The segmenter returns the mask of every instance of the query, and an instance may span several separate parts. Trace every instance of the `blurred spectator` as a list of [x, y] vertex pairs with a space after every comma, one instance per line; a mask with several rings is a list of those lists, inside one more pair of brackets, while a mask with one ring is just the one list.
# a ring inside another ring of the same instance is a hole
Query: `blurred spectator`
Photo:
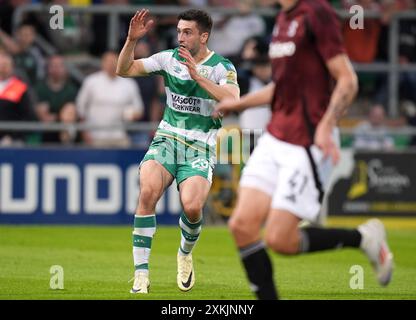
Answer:
[[69, 106], [67, 105], [61, 109], [59, 113], [59, 119], [62, 124], [67, 124], [69, 128], [60, 132], [59, 135], [59, 139], [60, 143], [66, 144], [70, 144], [79, 143], [82, 141], [81, 134], [77, 131], [73, 125], [78, 121], [78, 118], [76, 108], [71, 105]]
[[26, 5], [24, 4], [29, 4], [32, 2], [29, 0], [0, 0], [0, 29], [1, 29], [9, 35], [13, 34], [12, 33], [12, 20], [15, 9], [19, 6]]
[[[81, 13], [64, 11], [63, 28], [61, 29], [53, 29], [49, 27], [51, 15], [48, 13], [42, 15], [42, 19], [46, 37], [60, 53], [77, 52], [87, 49], [88, 45], [92, 41], [89, 26], [90, 17], [86, 14]], [[62, 5], [60, 6], [75, 5], [79, 6], [88, 4], [83, 1], [79, 1], [75, 2], [70, 0], [52, 0], [49, 5]]]
[[[139, 92], [143, 100], [144, 108], [143, 116], [139, 121], [152, 122], [158, 122], [161, 120], [163, 113], [163, 105], [160, 100], [159, 95], [159, 81], [163, 82], [163, 78], [156, 76], [151, 77], [137, 77], [133, 79], [137, 83]], [[135, 132], [131, 134], [132, 141], [135, 146], [147, 147], [153, 137], [153, 133], [145, 132]], [[145, 58], [151, 56], [152, 51], [148, 42], [142, 39], [137, 42], [135, 49], [135, 59]]]
[[19, 73], [26, 82], [32, 86], [36, 84], [36, 82], [44, 77], [44, 59], [42, 54], [38, 47], [35, 46], [36, 31], [32, 25], [24, 24], [18, 27], [15, 38], [14, 40], [4, 32], [0, 31], [0, 40], [3, 44], [4, 48], [14, 57], [15, 66]]
[[[250, 143], [250, 154], [255, 146], [256, 141], [264, 131], [271, 117], [271, 112], [270, 105], [264, 105], [254, 108], [248, 109], [239, 114], [239, 120], [240, 128], [245, 129], [242, 134], [246, 134], [249, 129]], [[268, 84], [271, 80], [272, 71], [270, 62], [267, 56], [261, 56], [254, 59], [251, 70], [252, 74], [249, 79], [248, 92], [253, 92], [258, 90]]]
[[[399, 28], [399, 60], [400, 64], [404, 65], [416, 62], [416, 17], [411, 19], [405, 19], [400, 21]], [[416, 103], [416, 72], [403, 72], [400, 74], [401, 100], [410, 100], [414, 103]], [[405, 10], [414, 10], [416, 6], [415, 1], [406, 0], [402, 5]]]
[[[50, 122], [63, 121], [60, 117], [62, 109], [74, 109], [71, 111], [65, 111], [64, 114], [69, 114], [76, 113], [75, 100], [77, 92], [77, 89], [74, 84], [70, 82], [63, 57], [57, 55], [49, 57], [47, 67], [47, 76], [45, 80], [37, 84], [35, 88], [38, 102], [36, 106], [36, 112], [39, 119], [43, 122]], [[60, 138], [61, 134], [57, 132], [48, 132], [43, 134], [42, 138], [43, 142], [61, 142]], [[68, 122], [68, 117], [65, 118]]]
[[[13, 63], [11, 56], [6, 53], [0, 53], [0, 121], [32, 121], [36, 120], [32, 102], [28, 93], [28, 85], [14, 76]], [[25, 134], [13, 131], [0, 131], [0, 145], [5, 145], [12, 144], [16, 142], [22, 142], [27, 134]]]
[[[122, 124], [125, 121], [137, 121], [143, 116], [143, 103], [135, 82], [131, 79], [121, 78], [116, 75], [117, 53], [113, 52], [107, 52], [102, 56], [101, 70], [88, 76], [84, 81], [76, 99], [77, 110], [82, 120], [87, 124], [105, 126]], [[99, 146], [127, 146], [130, 142], [125, 130], [123, 129], [109, 129], [105, 130], [92, 130], [84, 132], [84, 140], [87, 144]]]
[[[414, 102], [410, 101], [405, 101], [402, 103], [402, 107], [405, 118], [408, 125], [414, 129], [416, 129], [416, 105]], [[415, 147], [416, 147], [416, 135], [412, 135], [411, 139], [410, 140], [410, 146]]]
[[248, 92], [248, 85], [249, 79], [251, 75], [252, 62], [258, 58], [262, 56], [268, 57], [268, 50], [269, 44], [265, 37], [256, 36], [248, 39], [245, 42], [239, 56], [235, 60], [235, 64], [237, 67], [237, 69], [241, 94], [242, 95]]
[[252, 9], [254, 2], [253, 0], [244, 0], [238, 2], [238, 12], [234, 15], [223, 17], [225, 16], [217, 16], [213, 15], [214, 22], [213, 31], [210, 37], [210, 48], [220, 54], [234, 61], [241, 51], [246, 40], [257, 35], [262, 35], [265, 31], [265, 23], [259, 15], [252, 13], [251, 9]]
[[369, 119], [363, 123], [357, 126], [354, 133], [354, 142], [353, 146], [357, 149], [374, 150], [390, 150], [394, 148], [394, 141], [392, 137], [387, 134], [387, 130], [384, 125], [385, 119], [385, 112], [383, 106], [379, 105], [374, 105], [370, 110], [369, 115]]

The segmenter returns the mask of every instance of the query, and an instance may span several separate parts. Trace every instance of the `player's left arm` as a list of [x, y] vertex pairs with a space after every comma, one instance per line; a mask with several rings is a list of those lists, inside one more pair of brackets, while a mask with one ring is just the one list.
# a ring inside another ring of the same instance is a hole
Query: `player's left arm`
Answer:
[[315, 135], [314, 142], [323, 152], [325, 157], [330, 156], [332, 159], [334, 164], [338, 162], [340, 157], [340, 152], [338, 147], [332, 139], [332, 131], [337, 125], [339, 121], [345, 114], [348, 108], [358, 92], [358, 82], [356, 74], [348, 58], [345, 54], [339, 54], [327, 61], [327, 66], [331, 75], [336, 81], [336, 86], [331, 96], [330, 102], [326, 112], [317, 127]]
[[240, 91], [239, 87], [236, 83], [236, 78], [233, 84], [226, 83], [221, 85], [217, 84], [210, 80], [200, 75], [197, 71], [196, 65], [195, 61], [189, 51], [183, 48], [179, 48], [179, 55], [186, 60], [180, 63], [186, 65], [189, 71], [191, 78], [197, 82], [201, 88], [205, 90], [209, 95], [217, 101], [220, 101], [226, 98], [239, 99]]

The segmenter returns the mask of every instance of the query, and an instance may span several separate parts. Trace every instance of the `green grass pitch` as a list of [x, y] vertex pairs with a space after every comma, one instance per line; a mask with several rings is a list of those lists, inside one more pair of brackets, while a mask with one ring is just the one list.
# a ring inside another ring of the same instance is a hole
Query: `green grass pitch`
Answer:
[[[159, 227], [155, 236], [150, 261], [150, 274], [151, 286], [149, 295], [133, 295], [128, 292], [132, 284], [127, 282], [133, 275], [132, 264], [131, 227], [25, 226], [9, 226], [1, 225], [0, 230], [0, 299], [185, 299], [189, 300], [206, 299], [218, 300], [225, 299], [254, 299], [248, 287], [234, 244], [226, 227], [204, 227], [199, 241], [194, 251], [194, 261], [196, 276], [196, 286], [188, 293], [180, 292], [176, 285], [176, 254], [179, 243], [180, 235], [178, 227]], [[358, 250], [349, 249], [291, 257], [286, 257], [272, 254], [276, 281], [282, 299], [416, 299], [416, 219], [387, 218], [383, 220], [387, 226], [389, 242], [395, 257], [395, 269], [392, 282], [387, 288], [380, 287], [365, 256]], [[52, 290], [49, 286], [51, 276], [50, 267], [54, 265], [61, 265], [64, 270], [64, 290]], [[352, 276], [349, 272], [352, 265], [361, 265], [364, 270], [364, 288], [352, 290], [349, 285]], [[330, 218], [329, 225], [337, 226], [355, 226], [366, 219], [362, 218]]]

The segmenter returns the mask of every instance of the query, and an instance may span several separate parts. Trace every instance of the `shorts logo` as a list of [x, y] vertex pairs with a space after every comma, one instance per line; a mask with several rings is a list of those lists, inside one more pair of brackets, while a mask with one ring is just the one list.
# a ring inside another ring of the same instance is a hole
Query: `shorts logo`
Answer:
[[208, 160], [204, 159], [196, 159], [190, 164], [192, 164], [192, 168], [200, 170], [206, 170], [208, 168], [209, 164]]

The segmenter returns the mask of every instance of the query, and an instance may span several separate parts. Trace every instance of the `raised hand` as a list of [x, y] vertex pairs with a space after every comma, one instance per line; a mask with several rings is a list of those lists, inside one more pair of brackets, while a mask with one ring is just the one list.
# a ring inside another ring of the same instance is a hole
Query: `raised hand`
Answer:
[[154, 23], [153, 19], [146, 22], [149, 12], [150, 11], [146, 9], [142, 9], [142, 10], [136, 12], [136, 14], [131, 18], [128, 34], [128, 40], [133, 41], [135, 41], [144, 36], [150, 29]]

